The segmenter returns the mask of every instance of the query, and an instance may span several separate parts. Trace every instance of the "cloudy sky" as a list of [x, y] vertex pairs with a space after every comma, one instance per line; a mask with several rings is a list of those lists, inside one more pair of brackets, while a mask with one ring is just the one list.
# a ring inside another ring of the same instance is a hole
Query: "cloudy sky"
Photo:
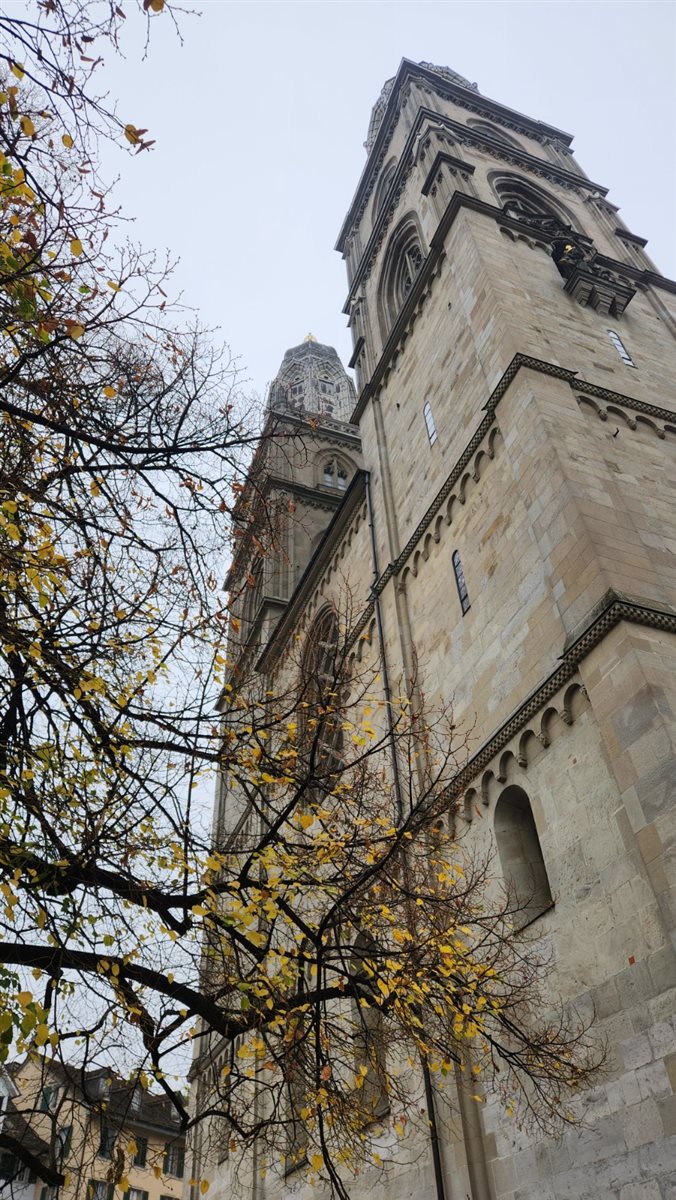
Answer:
[[132, 158], [106, 151], [106, 175], [120, 174], [118, 195], [127, 214], [135, 217], [135, 234], [146, 247], [169, 248], [179, 259], [175, 287], [237, 354], [253, 389], [263, 394], [287, 348], [311, 332], [349, 358], [350, 340], [341, 311], [346, 291], [344, 266], [333, 246], [365, 160], [364, 142], [371, 108], [385, 79], [394, 74], [402, 57], [445, 64], [477, 83], [482, 94], [574, 134], [576, 156], [592, 179], [608, 187], [631, 231], [649, 239], [648, 251], [665, 274], [676, 278], [676, 6], [669, 2], [516, 2], [512, 0], [416, 2], [385, 0], [231, 3], [226, 0], [194, 0], [199, 14], [180, 17], [181, 42], [166, 14], [153, 18], [150, 52], [143, 60], [143, 32], [130, 17], [124, 62], [108, 57], [105, 79], [124, 119], [149, 129], [158, 142], [151, 153]]

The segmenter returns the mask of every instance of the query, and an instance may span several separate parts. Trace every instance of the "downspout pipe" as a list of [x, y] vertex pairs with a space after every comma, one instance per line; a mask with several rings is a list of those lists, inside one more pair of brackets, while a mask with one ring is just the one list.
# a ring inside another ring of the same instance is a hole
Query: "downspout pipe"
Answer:
[[404, 809], [399, 766], [396, 749], [392, 711], [390, 680], [386, 654], [380, 600], [376, 587], [379, 577], [379, 571], [370, 479], [370, 472], [365, 471], [365, 488], [372, 563], [373, 581], [371, 591], [374, 603], [379, 649], [380, 664], [386, 703], [389, 743], [395, 793], [398, 824], [403, 821]]

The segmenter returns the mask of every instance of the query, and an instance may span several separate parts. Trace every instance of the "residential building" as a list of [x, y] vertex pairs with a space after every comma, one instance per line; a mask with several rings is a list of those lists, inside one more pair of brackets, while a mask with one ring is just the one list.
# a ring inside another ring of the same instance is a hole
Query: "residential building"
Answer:
[[[16, 1200], [123, 1200], [178, 1200], [182, 1193], [184, 1170], [184, 1140], [175, 1110], [166, 1098], [125, 1082], [108, 1068], [88, 1070], [39, 1057], [10, 1067], [13, 1094], [5, 1117], [4, 1130], [16, 1141], [16, 1149], [4, 1151], [2, 1193]], [[65, 1180], [60, 1184], [47, 1182], [41, 1176], [37, 1164]]]

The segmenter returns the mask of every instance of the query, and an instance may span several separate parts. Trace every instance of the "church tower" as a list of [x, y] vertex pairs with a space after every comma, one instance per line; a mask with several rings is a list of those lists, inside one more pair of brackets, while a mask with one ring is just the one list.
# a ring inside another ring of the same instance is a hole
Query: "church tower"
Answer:
[[334, 348], [321, 344], [310, 334], [298, 345], [286, 351], [278, 373], [269, 388], [266, 403], [265, 426], [245, 491], [235, 513], [237, 547], [226, 582], [234, 618], [231, 657], [249, 659], [270, 641], [275, 625], [284, 611], [361, 462], [359, 432], [349, 421], [355, 404], [355, 389]]
[[666, 1197], [676, 1172], [676, 967], [673, 948], [676, 868], [676, 284], [660, 275], [645, 252], [645, 240], [626, 229], [601, 185], [587, 178], [570, 151], [571, 136], [482, 96], [475, 85], [446, 68], [404, 61], [375, 104], [366, 141], [367, 161], [338, 240], [348, 271], [347, 313], [353, 333], [358, 395], [355, 412], [371, 487], [380, 577], [372, 591], [381, 610], [389, 672], [453, 705], [458, 719], [473, 725], [471, 758], [456, 781], [462, 835], [479, 849], [493, 848], [497, 870], [524, 898], [524, 919], [552, 954], [551, 993], [596, 1020], [610, 1046], [609, 1077], [578, 1103], [586, 1128], [556, 1144], [522, 1138], [489, 1100], [479, 1122], [463, 1122], [463, 1144], [445, 1147], [441, 1182], [429, 1176], [423, 1195], [452, 1200]]
[[[380, 1166], [350, 1183], [350, 1200], [666, 1200], [676, 1194], [676, 542], [676, 283], [662, 277], [605, 193], [574, 161], [569, 134], [505, 107], [448, 68], [404, 60], [377, 100], [368, 129], [366, 163], [337, 242], [349, 275], [345, 310], [353, 336], [356, 392], [333, 350], [309, 339], [287, 352], [268, 396], [267, 429], [236, 515], [239, 536], [228, 583], [234, 615], [232, 657], [252, 661], [263, 677], [289, 661], [288, 646], [306, 643], [348, 579], [356, 639], [397, 691], [422, 689], [429, 704], [453, 704], [454, 720], [471, 730], [469, 756], [451, 784], [455, 830], [468, 852], [491, 856], [491, 872], [520, 902], [514, 937], [548, 955], [550, 995], [594, 1025], [609, 1047], [607, 1073], [572, 1102], [580, 1123], [557, 1141], [519, 1130], [491, 1094], [471, 1104], [459, 1086], [452, 1107], [427, 1096], [420, 1142], [400, 1164], [386, 1114], [378, 1133]], [[194, 1173], [214, 1178], [213, 1200], [281, 1200], [318, 1195], [302, 1171], [261, 1176], [253, 1153], [248, 1174], [238, 1176], [232, 1163], [204, 1169], [196, 1152]], [[217, 829], [224, 845], [245, 825], [246, 805], [221, 788]], [[264, 498], [268, 532], [261, 534], [256, 497]]]

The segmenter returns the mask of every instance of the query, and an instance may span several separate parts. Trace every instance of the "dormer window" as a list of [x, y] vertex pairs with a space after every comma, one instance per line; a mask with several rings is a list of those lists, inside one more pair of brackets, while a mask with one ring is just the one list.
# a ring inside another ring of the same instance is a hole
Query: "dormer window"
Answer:
[[302, 381], [298, 380], [290, 384], [289, 389], [289, 394], [292, 401], [297, 404], [302, 400], [304, 393], [304, 386]]

